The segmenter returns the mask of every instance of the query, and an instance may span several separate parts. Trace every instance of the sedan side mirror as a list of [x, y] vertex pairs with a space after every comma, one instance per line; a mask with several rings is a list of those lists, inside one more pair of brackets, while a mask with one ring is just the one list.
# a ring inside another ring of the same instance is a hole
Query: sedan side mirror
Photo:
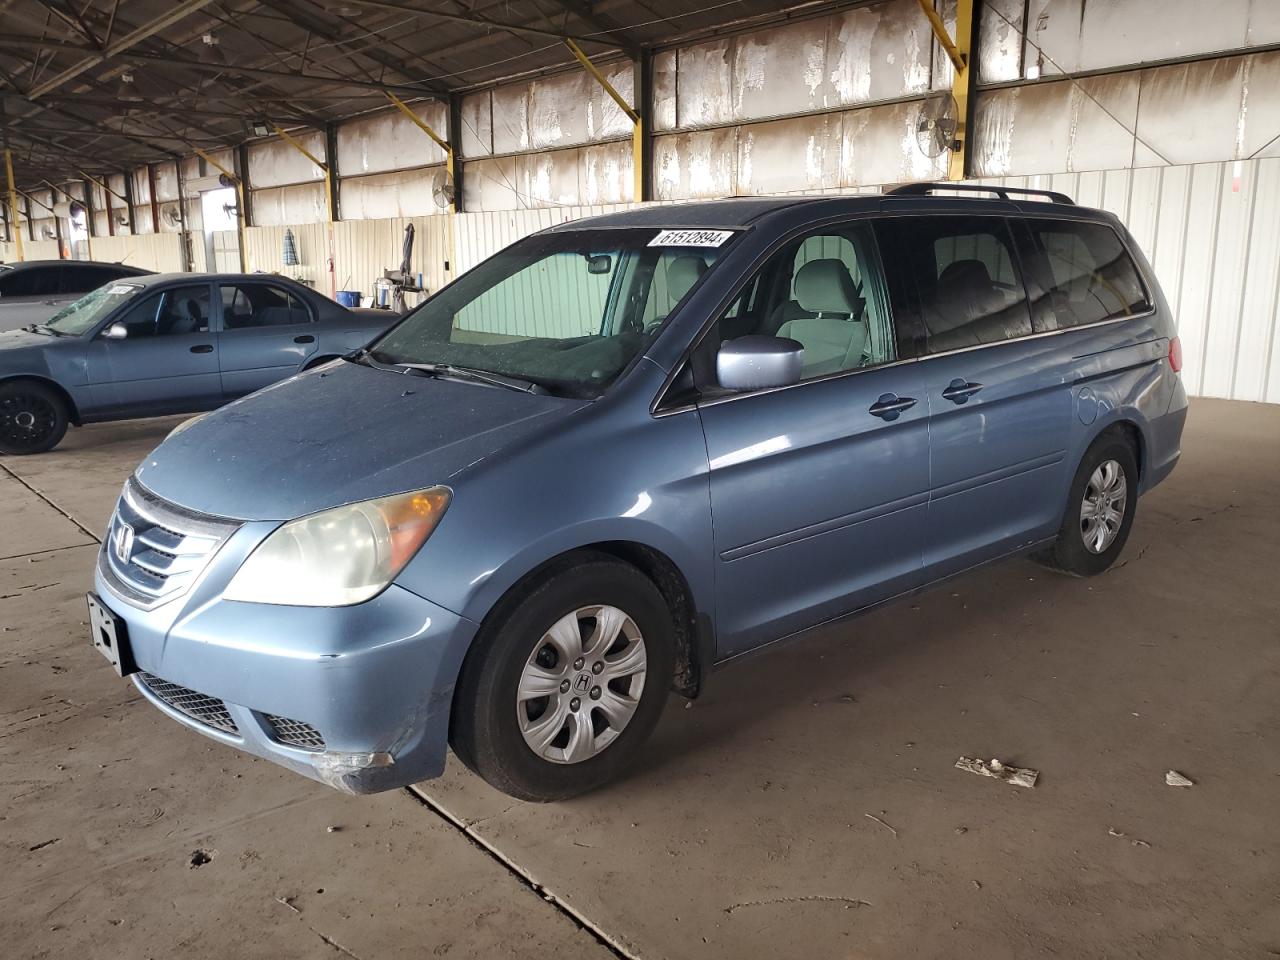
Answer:
[[789, 386], [800, 382], [803, 359], [803, 345], [794, 339], [762, 335], [749, 335], [722, 343], [716, 358], [717, 377], [720, 387], [729, 390], [756, 390]]
[[127, 327], [121, 323], [114, 323], [101, 333], [102, 338], [110, 340], [126, 340], [128, 335]]

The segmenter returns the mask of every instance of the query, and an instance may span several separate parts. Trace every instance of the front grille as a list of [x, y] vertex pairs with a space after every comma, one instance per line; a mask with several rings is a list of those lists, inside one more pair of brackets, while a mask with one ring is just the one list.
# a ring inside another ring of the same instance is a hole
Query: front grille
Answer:
[[275, 739], [282, 743], [310, 750], [320, 751], [325, 748], [325, 740], [316, 728], [302, 721], [274, 715], [267, 715], [266, 719], [272, 730]]
[[225, 702], [218, 698], [206, 695], [147, 673], [142, 672], [137, 675], [147, 689], [168, 706], [202, 724], [224, 732], [239, 735], [238, 727], [226, 708]]
[[147, 609], [185, 593], [218, 549], [241, 526], [238, 522], [191, 511], [168, 502], [152, 494], [131, 476], [125, 485], [99, 556], [99, 568], [107, 582], [129, 603]]

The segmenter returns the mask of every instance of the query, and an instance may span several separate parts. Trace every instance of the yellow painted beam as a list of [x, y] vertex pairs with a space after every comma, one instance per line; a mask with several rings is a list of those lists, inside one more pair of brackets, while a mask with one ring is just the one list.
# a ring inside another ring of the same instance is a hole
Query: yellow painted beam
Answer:
[[969, 111], [969, 101], [971, 90], [971, 69], [973, 58], [970, 46], [972, 35], [974, 0], [956, 0], [956, 41], [954, 45], [960, 62], [956, 69], [952, 90], [957, 107], [956, 145], [950, 156], [948, 179], [954, 181], [965, 180], [969, 133], [966, 121]]
[[237, 195], [237, 225], [239, 245], [239, 257], [242, 272], [247, 272], [247, 251], [245, 231], [245, 200], [242, 180], [233, 172], [225, 167], [205, 151], [198, 147], [193, 147], [195, 153], [234, 182]]
[[[417, 126], [433, 140], [446, 153], [446, 168], [449, 176], [450, 182], [456, 185], [457, 181], [455, 167], [457, 154], [453, 147], [446, 139], [442, 137], [409, 106], [391, 92], [384, 91], [385, 97]], [[449, 213], [456, 212], [457, 202], [456, 197], [450, 204]]]
[[81, 169], [78, 173], [86, 180], [102, 189], [105, 193], [110, 195], [123, 202], [128, 203], [127, 198], [117, 193], [110, 188], [105, 180], [98, 180]]
[[599, 69], [572, 39], [565, 37], [562, 41], [583, 67], [599, 84], [631, 121], [633, 125], [632, 145], [634, 182], [633, 199], [638, 202], [643, 199], [643, 120], [639, 113], [629, 104], [613, 86]]
[[321, 161], [308, 150], [295, 138], [278, 125], [273, 123], [272, 126], [276, 133], [287, 143], [319, 168], [325, 174], [325, 203], [328, 222], [333, 223], [335, 216], [332, 200], [333, 193], [330, 167], [325, 162]]
[[15, 242], [19, 261], [25, 260], [17, 203], [16, 189], [13, 171], [11, 152], [8, 148], [4, 150], [7, 185], [10, 231]]
[[[965, 58], [959, 45], [950, 37], [942, 20], [933, 5], [933, 0], [917, 0], [919, 6], [929, 22], [935, 36], [943, 47], [957, 72], [965, 68]], [[962, 31], [957, 21], [957, 33], [962, 37], [967, 37], [968, 30]], [[970, 1], [969, 8], [969, 16], [971, 21], [972, 6]]]

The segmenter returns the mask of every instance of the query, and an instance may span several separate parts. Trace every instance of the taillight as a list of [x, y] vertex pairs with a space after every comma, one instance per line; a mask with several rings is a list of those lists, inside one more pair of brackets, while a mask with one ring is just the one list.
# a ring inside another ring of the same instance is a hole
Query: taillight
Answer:
[[1182, 349], [1179, 337], [1175, 336], [1169, 342], [1168, 359], [1171, 369], [1176, 373], [1180, 372], [1183, 364], [1183, 360]]

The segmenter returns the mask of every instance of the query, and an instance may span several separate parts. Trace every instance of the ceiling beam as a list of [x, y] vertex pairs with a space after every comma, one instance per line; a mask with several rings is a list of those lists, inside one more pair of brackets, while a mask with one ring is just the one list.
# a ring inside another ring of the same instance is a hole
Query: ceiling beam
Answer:
[[98, 64], [127, 52], [142, 42], [210, 4], [214, 0], [180, 0], [164, 13], [156, 17], [148, 23], [137, 28], [76, 64], [31, 89], [27, 95], [35, 99], [62, 86]]
[[436, 9], [425, 10], [402, 3], [387, 2], [389, 0], [358, 0], [362, 5], [391, 11], [414, 14], [425, 17], [438, 19], [505, 32], [520, 36], [531, 36], [554, 40], [572, 39], [580, 43], [584, 42], [611, 47], [618, 45], [606, 39], [570, 34], [552, 29], [492, 20], [479, 14], [447, 12]]
[[633, 58], [639, 54], [639, 45], [619, 27], [593, 12], [589, 3], [584, 0], [551, 0], [555, 5], [569, 12], [596, 31], [596, 37], [618, 47]]

